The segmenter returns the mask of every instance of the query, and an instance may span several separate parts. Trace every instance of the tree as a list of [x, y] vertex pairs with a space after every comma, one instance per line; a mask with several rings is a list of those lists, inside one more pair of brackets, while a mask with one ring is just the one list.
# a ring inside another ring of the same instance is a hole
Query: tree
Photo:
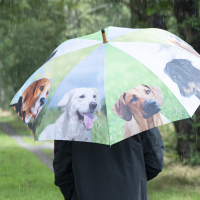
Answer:
[[41, 66], [58, 45], [68, 39], [78, 37], [98, 31], [101, 29], [111, 25], [120, 26], [126, 22], [129, 27], [129, 12], [126, 7], [112, 2], [108, 3], [104, 1], [99, 1], [95, 2], [91, 0], [87, 1], [81, 0], [75, 1], [53, 0], [35, 0], [31, 1], [27, 0], [19, 1], [10, 1], [2, 0], [0, 3], [0, 11], [1, 15], [0, 24], [0, 86], [0, 106], [5, 109], [8, 108], [8, 104], [27, 79]]
[[4, 1], [6, 0], [0, 2], [0, 11], [1, 15], [0, 26], [0, 60], [2, 64], [1, 67], [0, 80], [1, 78], [0, 87], [0, 100], [2, 100], [0, 106], [4, 108], [8, 108], [8, 105], [14, 95], [28, 78], [37, 68], [41, 66], [51, 53], [61, 42], [65, 40], [64, 32], [65, 30], [65, 25], [63, 11], [63, 0], [49, 1], [40, 1], [36, 0], [30, 1], [26, 0], [22, 1]]

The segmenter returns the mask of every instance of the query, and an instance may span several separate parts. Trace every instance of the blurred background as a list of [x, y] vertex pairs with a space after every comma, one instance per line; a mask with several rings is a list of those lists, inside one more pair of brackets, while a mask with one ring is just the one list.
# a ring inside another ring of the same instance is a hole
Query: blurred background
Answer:
[[[54, 184], [54, 175], [52, 170], [53, 150], [53, 141], [39, 142], [34, 142], [28, 129], [25, 125], [9, 105], [12, 99], [28, 78], [43, 64], [58, 45], [69, 39], [93, 33], [109, 26], [136, 28], [160, 28], [171, 32], [180, 37], [188, 43], [200, 54], [200, 0], [168, 0], [158, 1], [140, 0], [135, 1], [131, 0], [113, 0], [109, 1], [95, 0], [0, 0], [0, 192], [0, 199], [4, 200], [13, 199], [21, 200], [26, 199], [63, 199], [59, 190]], [[156, 178], [148, 183], [148, 193], [150, 200], [164, 199], [174, 200], [178, 199], [185, 200], [200, 200], [200, 108], [194, 114], [193, 119], [183, 120], [159, 127], [165, 144], [165, 165], [162, 173]]]

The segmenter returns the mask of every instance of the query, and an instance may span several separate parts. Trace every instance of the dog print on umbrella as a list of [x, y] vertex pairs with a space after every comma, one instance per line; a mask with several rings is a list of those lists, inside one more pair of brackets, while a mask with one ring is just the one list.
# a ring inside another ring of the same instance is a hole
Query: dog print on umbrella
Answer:
[[190, 46], [185, 42], [180, 40], [179, 38], [171, 35], [170, 35], [167, 37], [169, 41], [178, 46], [188, 51], [196, 56], [200, 58], [200, 55]]
[[112, 109], [116, 115], [125, 120], [124, 134], [124, 138], [127, 138], [138, 133], [158, 126], [169, 122], [169, 120], [165, 118], [165, 116], [160, 113], [161, 108], [160, 107], [164, 102], [164, 97], [161, 91], [158, 87], [153, 86], [149, 86], [142, 84], [122, 93], [120, 96], [119, 100], [115, 103]]
[[173, 81], [176, 83], [179, 89], [181, 95], [188, 98], [194, 95], [199, 99], [200, 99], [200, 79], [199, 81], [200, 74], [200, 70], [196, 68], [192, 65], [191, 61], [184, 59], [173, 59], [173, 60], [167, 63], [164, 69], [164, 71], [171, 79]]
[[45, 103], [47, 97], [49, 93], [51, 85], [51, 83], [48, 78], [43, 78], [36, 81], [35, 81], [30, 85], [28, 87], [19, 98], [18, 102], [14, 104], [10, 105], [18, 114], [24, 122], [26, 125], [30, 122], [31, 118], [33, 118], [35, 123], [35, 121], [40, 111]]
[[96, 88], [77, 88], [69, 91], [64, 95], [57, 105], [57, 106], [61, 107], [65, 107], [65, 112], [61, 114], [54, 124], [49, 124], [42, 132], [39, 137], [39, 140], [48, 140], [52, 139], [63, 140], [67, 140], [80, 141], [91, 142], [91, 129], [93, 128], [95, 120], [98, 120], [96, 116], [96, 110], [99, 114], [101, 109], [100, 98], [100, 94]]

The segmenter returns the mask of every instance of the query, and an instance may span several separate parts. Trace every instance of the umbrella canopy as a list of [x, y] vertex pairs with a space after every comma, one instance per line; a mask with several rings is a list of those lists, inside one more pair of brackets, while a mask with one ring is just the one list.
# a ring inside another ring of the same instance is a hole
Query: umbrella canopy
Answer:
[[192, 47], [175, 35], [164, 30], [152, 28], [146, 29], [136, 29], [112, 27], [107, 27], [104, 32], [104, 42], [102, 42], [102, 35], [100, 31], [93, 34], [66, 41], [56, 48], [45, 63], [28, 79], [12, 100], [10, 104], [28, 127], [36, 140], [70, 140], [90, 142], [111, 145], [140, 132], [171, 122], [191, 117], [200, 104], [200, 56]]

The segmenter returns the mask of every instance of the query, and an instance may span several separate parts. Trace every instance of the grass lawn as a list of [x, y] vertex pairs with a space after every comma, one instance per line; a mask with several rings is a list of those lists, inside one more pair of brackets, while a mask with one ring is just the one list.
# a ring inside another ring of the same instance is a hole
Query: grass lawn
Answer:
[[43, 142], [39, 141], [35, 141], [33, 140], [35, 139], [31, 138], [25, 136], [23, 137], [22, 138], [22, 139], [24, 142], [33, 146], [38, 146], [43, 145]]
[[154, 179], [148, 182], [148, 195], [150, 200], [162, 200], [160, 199], [167, 200], [199, 200], [200, 198], [200, 168], [198, 167], [192, 167], [184, 166], [181, 164], [171, 162], [169, 158], [165, 158], [166, 163], [164, 168], [162, 172]]
[[59, 188], [54, 185], [54, 175], [52, 171], [42, 163], [41, 163], [37, 157], [23, 148], [22, 148], [13, 140], [8, 136], [0, 131], [0, 191], [1, 189], [0, 196], [0, 200], [36, 200], [34, 199], [43, 200], [55, 200], [63, 199], [62, 195], [60, 192]]

